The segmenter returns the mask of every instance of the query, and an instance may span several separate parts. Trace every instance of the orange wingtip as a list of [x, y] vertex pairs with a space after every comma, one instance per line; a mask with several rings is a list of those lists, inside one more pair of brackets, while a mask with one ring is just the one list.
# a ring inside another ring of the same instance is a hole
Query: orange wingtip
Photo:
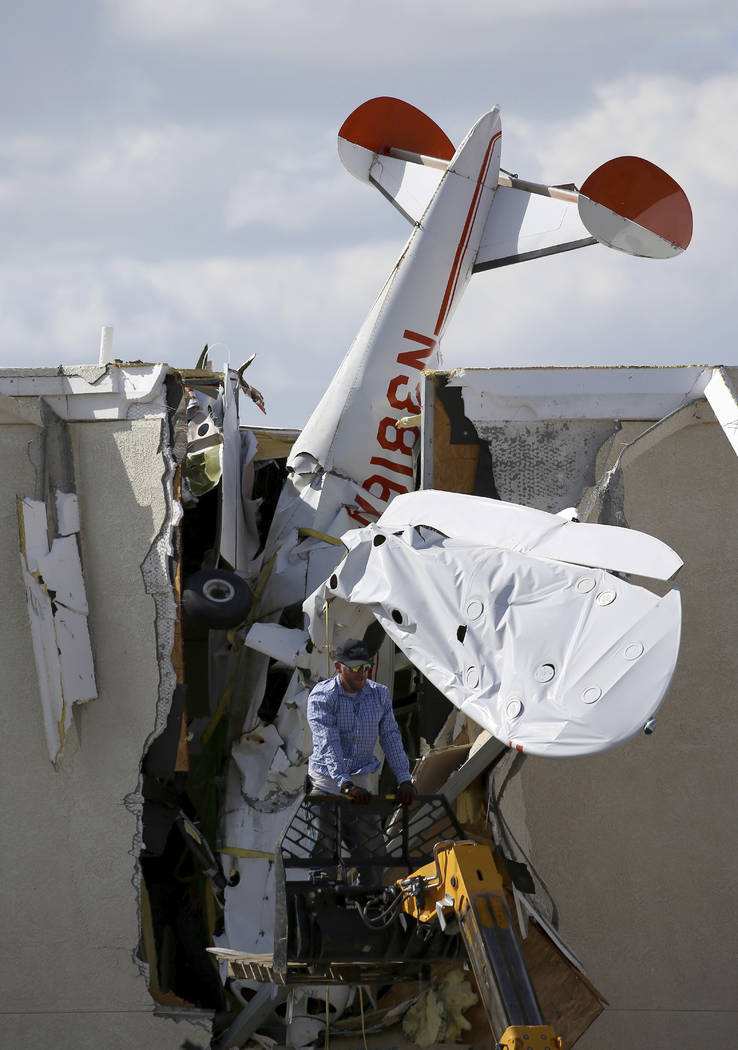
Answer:
[[687, 248], [692, 236], [693, 223], [691, 207], [685, 193], [672, 177], [649, 161], [637, 157], [625, 156], [609, 161], [597, 168], [586, 180], [580, 190], [580, 194], [641, 226], [683, 250]]
[[352, 112], [340, 128], [339, 137], [377, 153], [384, 154], [392, 147], [447, 160], [451, 159], [456, 151], [454, 145], [437, 124], [419, 109], [399, 99], [390, 97], [379, 97], [367, 101]]

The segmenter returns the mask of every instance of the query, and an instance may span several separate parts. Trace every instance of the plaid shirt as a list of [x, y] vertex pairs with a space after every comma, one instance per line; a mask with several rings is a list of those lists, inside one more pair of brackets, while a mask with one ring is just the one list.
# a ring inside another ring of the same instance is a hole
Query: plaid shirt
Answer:
[[330, 778], [340, 787], [354, 775], [374, 772], [381, 764], [373, 752], [378, 739], [399, 784], [410, 779], [409, 763], [403, 747], [400, 731], [393, 712], [389, 690], [383, 685], [368, 679], [359, 694], [349, 694], [343, 689], [338, 675], [317, 684], [308, 697], [307, 716], [313, 739], [313, 752], [309, 761], [309, 769]]

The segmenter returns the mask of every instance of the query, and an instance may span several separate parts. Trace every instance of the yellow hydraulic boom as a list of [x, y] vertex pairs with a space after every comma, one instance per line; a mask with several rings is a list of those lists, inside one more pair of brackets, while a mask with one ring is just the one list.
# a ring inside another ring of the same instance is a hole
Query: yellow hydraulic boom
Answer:
[[560, 1050], [563, 1044], [551, 1027], [544, 1024], [505, 899], [502, 879], [489, 848], [472, 842], [449, 842], [439, 842], [434, 849], [434, 861], [397, 882], [403, 893], [403, 910], [422, 923], [439, 923], [442, 930], [451, 922], [457, 923], [499, 1050]]

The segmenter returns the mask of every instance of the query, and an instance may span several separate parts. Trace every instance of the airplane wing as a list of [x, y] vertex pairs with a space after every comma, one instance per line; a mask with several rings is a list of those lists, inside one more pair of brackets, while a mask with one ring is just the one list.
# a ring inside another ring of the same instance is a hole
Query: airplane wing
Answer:
[[[681, 602], [677, 588], [662, 596], [598, 567], [600, 556], [619, 530], [597, 525], [570, 524], [539, 511], [452, 493], [420, 492], [397, 498], [376, 524], [344, 534], [347, 555], [330, 576], [303, 604], [315, 646], [323, 645], [328, 603], [339, 602], [330, 612], [330, 622], [344, 621], [346, 607], [366, 606], [404, 654], [458, 708], [508, 746], [541, 756], [590, 755], [611, 748], [641, 730], [658, 708], [675, 670], [681, 630]], [[621, 550], [605, 561], [632, 565], [657, 553], [663, 564], [655, 566], [659, 575], [681, 562], [677, 555], [648, 535], [632, 533]], [[584, 528], [580, 560], [574, 559], [576, 539]], [[419, 515], [426, 525], [413, 523]]]
[[595, 244], [597, 240], [582, 222], [577, 207], [567, 201], [525, 192], [501, 185], [491, 206], [474, 267], [473, 273]]
[[443, 534], [476, 546], [495, 546], [534, 556], [669, 581], [683, 565], [681, 558], [663, 541], [634, 529], [599, 524], [572, 522], [544, 511], [503, 501], [465, 494], [453, 494], [443, 491], [430, 489], [397, 496], [381, 516], [381, 523], [386, 529], [422, 525], [429, 526]]

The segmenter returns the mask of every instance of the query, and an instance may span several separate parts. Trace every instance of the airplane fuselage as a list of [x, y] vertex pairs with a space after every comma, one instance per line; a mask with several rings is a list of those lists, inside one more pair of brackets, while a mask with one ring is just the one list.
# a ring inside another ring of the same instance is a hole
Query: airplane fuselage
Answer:
[[[294, 447], [288, 464], [297, 472], [325, 471], [352, 480], [361, 488], [354, 505], [347, 508], [348, 517], [361, 526], [376, 520], [395, 495], [413, 490], [412, 456], [418, 427], [399, 427], [399, 419], [420, 413], [419, 380], [423, 370], [438, 365], [438, 344], [469, 280], [484, 227], [498, 183], [502, 128], [497, 106], [475, 124], [455, 154], [348, 353]], [[378, 155], [373, 164], [382, 165], [382, 157]]]

